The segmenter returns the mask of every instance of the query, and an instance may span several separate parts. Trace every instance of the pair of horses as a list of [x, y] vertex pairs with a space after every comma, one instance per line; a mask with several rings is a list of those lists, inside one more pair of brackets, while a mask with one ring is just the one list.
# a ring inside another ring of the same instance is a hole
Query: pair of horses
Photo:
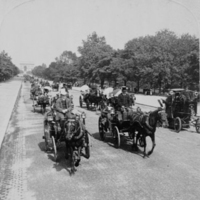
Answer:
[[53, 83], [52, 85], [52, 89], [58, 91], [59, 89], [59, 83]]
[[83, 99], [87, 106], [87, 110], [88, 108], [89, 110], [92, 105], [93, 103], [96, 108], [97, 109], [98, 109], [102, 101], [104, 101], [106, 98], [104, 94], [103, 96], [102, 92], [101, 94], [99, 90], [95, 90], [97, 91], [93, 91], [89, 93], [85, 94]]

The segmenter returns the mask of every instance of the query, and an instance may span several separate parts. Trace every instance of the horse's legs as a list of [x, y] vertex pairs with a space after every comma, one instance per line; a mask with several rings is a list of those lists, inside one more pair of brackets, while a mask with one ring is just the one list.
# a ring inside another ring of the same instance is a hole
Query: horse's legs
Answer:
[[155, 134], [152, 134], [151, 138], [152, 142], [152, 149], [148, 152], [148, 156], [152, 154], [154, 149], [156, 145], [155, 140]]
[[143, 158], [147, 157], [146, 156], [146, 138], [144, 134], [142, 137], [143, 138], [144, 146]]
[[76, 157], [75, 152], [71, 146], [71, 174], [74, 174], [75, 172], [75, 155]]
[[132, 138], [133, 136], [133, 146], [132, 147], [134, 151], [138, 151], [138, 145], [137, 147], [139, 137], [138, 137], [140, 134], [139, 130], [136, 135], [136, 130], [138, 129], [133, 129]]
[[78, 167], [81, 160], [81, 147], [78, 147], [78, 159], [76, 161], [75, 166]]

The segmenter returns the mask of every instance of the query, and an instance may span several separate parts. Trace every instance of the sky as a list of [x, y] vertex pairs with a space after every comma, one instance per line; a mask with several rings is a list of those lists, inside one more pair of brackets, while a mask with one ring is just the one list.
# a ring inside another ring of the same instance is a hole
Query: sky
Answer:
[[18, 66], [23, 62], [29, 62], [38, 65], [44, 63], [48, 65], [52, 62], [66, 50], [74, 52], [78, 54], [77, 48], [82, 45], [82, 40], [86, 40], [88, 35], [92, 34], [94, 31], [100, 36], [105, 36], [107, 43], [115, 49], [123, 49], [125, 44], [130, 40], [141, 36], [152, 35], [161, 30], [168, 29], [174, 32], [179, 36], [186, 33], [193, 35], [199, 38], [200, 28], [200, 0], [107, 0], [31, 0], [27, 3], [23, 3], [29, 0], [0, 0], [0, 51], [4, 50], [12, 57], [13, 63]]

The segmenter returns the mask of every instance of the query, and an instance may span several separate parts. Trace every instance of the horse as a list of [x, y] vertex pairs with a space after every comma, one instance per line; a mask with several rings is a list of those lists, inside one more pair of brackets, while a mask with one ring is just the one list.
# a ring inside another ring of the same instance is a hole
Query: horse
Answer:
[[87, 105], [87, 109], [91, 108], [90, 107], [90, 105], [94, 104], [98, 110], [100, 102], [105, 98], [103, 94], [101, 94], [99, 90], [94, 91], [96, 92], [92, 92], [88, 94], [85, 94], [84, 97], [84, 103], [85, 101]]
[[59, 84], [58, 83], [54, 83], [52, 86], [53, 91], [55, 89], [57, 92], [59, 88]]
[[38, 97], [37, 104], [41, 106], [41, 112], [43, 115], [46, 111], [46, 106], [49, 105], [50, 105], [50, 101], [48, 96], [46, 95], [42, 95]]
[[[156, 145], [155, 140], [155, 134], [158, 122], [162, 123], [163, 121], [161, 112], [163, 108], [159, 108], [149, 113], [137, 112], [133, 112], [127, 117], [130, 119], [130, 123], [131, 125], [130, 129], [133, 135], [132, 134], [133, 140], [133, 149], [138, 150], [137, 143], [138, 145], [138, 140], [139, 142], [141, 147], [144, 147], [143, 155], [144, 159], [146, 156], [150, 156], [153, 152], [154, 149]], [[148, 135], [151, 139], [152, 143], [152, 147], [150, 151], [146, 154], [146, 138]], [[135, 136], [136, 138], [136, 143], [135, 140]], [[136, 132], [137, 130], [137, 134], [136, 136]]]
[[74, 174], [76, 170], [75, 166], [76, 167], [78, 167], [81, 160], [81, 153], [82, 149], [85, 145], [85, 132], [83, 129], [83, 124], [81, 124], [80, 120], [76, 119], [68, 119], [64, 124], [64, 129], [66, 148], [66, 158], [67, 160], [70, 155], [71, 163], [71, 174]]

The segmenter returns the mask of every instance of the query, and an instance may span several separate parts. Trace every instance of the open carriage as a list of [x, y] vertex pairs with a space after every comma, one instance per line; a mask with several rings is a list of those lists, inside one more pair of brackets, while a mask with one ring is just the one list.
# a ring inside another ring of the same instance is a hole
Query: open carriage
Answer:
[[127, 117], [127, 112], [122, 113], [122, 121], [118, 119], [118, 115], [120, 111], [117, 110], [113, 107], [108, 107], [108, 109], [105, 109], [101, 111], [101, 115], [99, 117], [98, 126], [99, 130], [99, 134], [102, 141], [105, 141], [107, 137], [111, 138], [115, 141], [114, 142], [115, 147], [119, 148], [121, 144], [121, 136], [126, 136], [132, 139], [132, 135], [130, 131], [130, 121]]
[[33, 99], [33, 110], [35, 113], [36, 109], [36, 108], [40, 107], [40, 110], [43, 115], [46, 111], [46, 107], [49, 106], [50, 106], [51, 102], [50, 103], [50, 98], [49, 96], [41, 95]]
[[51, 87], [47, 86], [43, 88], [43, 92], [40, 88], [38, 90], [33, 93], [33, 99], [32, 97], [33, 103], [33, 111], [35, 112], [37, 107], [40, 107], [41, 112], [43, 115], [46, 111], [46, 107], [51, 105], [51, 96], [47, 93], [52, 90]]
[[175, 132], [179, 132], [184, 128], [190, 128], [191, 125], [195, 127], [197, 132], [200, 133], [200, 119], [197, 115], [196, 117], [197, 111], [197, 105], [198, 101], [197, 97], [193, 91], [181, 89], [173, 89], [174, 94], [170, 97], [171, 99], [169, 102], [163, 101], [166, 105], [166, 109], [167, 117], [169, 125], [169, 128], [175, 128], [173, 129], [177, 131]]
[[87, 130], [83, 130], [82, 126], [79, 127], [80, 131], [83, 135], [79, 138], [74, 139], [72, 135], [71, 140], [67, 139], [66, 139], [68, 134], [74, 131], [74, 124], [76, 124], [76, 122], [80, 122], [85, 125], [85, 120], [86, 116], [84, 112], [79, 112], [74, 113], [72, 118], [66, 118], [64, 131], [59, 130], [58, 125], [55, 120], [56, 112], [52, 109], [51, 111], [46, 114], [46, 119], [44, 122], [44, 134], [43, 138], [45, 141], [45, 150], [47, 151], [52, 150], [54, 155], [54, 159], [57, 163], [58, 154], [58, 150], [64, 142], [66, 146], [65, 157], [70, 156], [72, 161], [72, 172], [74, 172], [78, 154], [78, 157], [82, 156], [88, 159], [90, 158], [90, 150], [91, 144], [89, 132]]

